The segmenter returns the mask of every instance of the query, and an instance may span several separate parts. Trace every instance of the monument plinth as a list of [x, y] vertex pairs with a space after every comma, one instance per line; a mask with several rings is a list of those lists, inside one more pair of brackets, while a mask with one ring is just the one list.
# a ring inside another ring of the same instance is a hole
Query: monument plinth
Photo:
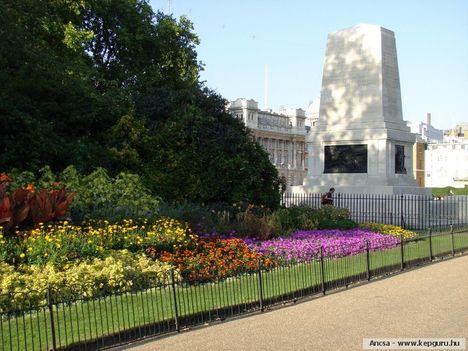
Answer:
[[380, 26], [363, 24], [329, 34], [322, 80], [319, 119], [306, 138], [308, 146], [308, 174], [302, 187], [294, 187], [292, 191], [322, 192], [333, 186], [341, 193], [408, 194], [426, 194], [426, 190], [418, 187], [413, 176], [412, 163], [412, 148], [415, 141], [415, 136], [403, 120], [398, 65], [394, 33]]

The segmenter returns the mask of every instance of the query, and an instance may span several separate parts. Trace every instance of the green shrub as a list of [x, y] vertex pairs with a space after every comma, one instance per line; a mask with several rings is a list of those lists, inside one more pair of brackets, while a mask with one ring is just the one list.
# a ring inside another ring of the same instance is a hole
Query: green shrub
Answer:
[[206, 206], [188, 202], [184, 202], [177, 204], [171, 204], [163, 201], [160, 207], [160, 215], [166, 217], [176, 219], [188, 223], [191, 229], [197, 234], [214, 233], [228, 233], [230, 223], [234, 215], [234, 209], [230, 206], [221, 204]]
[[20, 239], [16, 237], [6, 236], [3, 233], [3, 229], [0, 225], [0, 262], [9, 262], [16, 263], [19, 259], [22, 252], [22, 247], [18, 244]]
[[271, 223], [279, 234], [286, 235], [296, 230], [312, 230], [318, 228], [318, 220], [315, 214], [315, 210], [311, 208], [303, 206], [295, 206], [288, 208], [283, 208], [276, 211], [271, 214], [270, 219]]
[[260, 216], [255, 214], [251, 211], [251, 207], [248, 207], [246, 211], [237, 214], [235, 221], [231, 225], [234, 232], [236, 236], [244, 238], [246, 237], [259, 239], [262, 240], [266, 240], [278, 236], [274, 226], [270, 222], [270, 218], [266, 215]]
[[9, 185], [10, 189], [24, 186], [28, 184], [33, 184], [36, 190], [64, 187], [69, 191], [76, 193], [70, 208], [73, 220], [78, 221], [93, 219], [106, 219], [112, 222], [117, 222], [126, 219], [135, 219], [146, 218], [150, 220], [156, 219], [159, 212], [160, 198], [152, 195], [148, 189], [144, 187], [143, 183], [138, 175], [127, 173], [121, 173], [114, 177], [110, 177], [104, 168], [98, 168], [87, 176], [80, 175], [74, 166], [69, 166], [57, 175], [53, 174], [50, 167], [46, 166], [39, 170], [37, 176], [30, 172], [21, 172], [15, 169], [10, 174], [13, 180]]
[[105, 169], [99, 168], [87, 176], [81, 177], [73, 166], [69, 166], [61, 173], [60, 178], [63, 183], [72, 191], [76, 192], [76, 196], [71, 206], [72, 218], [76, 220], [101, 219], [106, 219], [112, 222], [117, 222], [126, 219], [137, 219], [142, 218], [155, 219], [159, 212], [160, 199], [150, 194], [148, 189], [144, 187], [138, 175], [125, 173], [121, 173], [114, 178], [110, 177]]
[[320, 220], [325, 220], [323, 219], [332, 220], [339, 220], [350, 219], [350, 214], [348, 209], [344, 208], [340, 208], [332, 206], [322, 206], [314, 211], [314, 215]]
[[323, 206], [315, 210], [314, 215], [318, 222], [318, 229], [350, 229], [358, 227], [358, 223], [350, 219], [350, 214], [348, 209], [344, 208], [339, 208], [332, 206]]
[[318, 229], [350, 229], [358, 227], [358, 223], [350, 219], [336, 219], [338, 220], [330, 219], [323, 219], [321, 220], [320, 220], [318, 225]]

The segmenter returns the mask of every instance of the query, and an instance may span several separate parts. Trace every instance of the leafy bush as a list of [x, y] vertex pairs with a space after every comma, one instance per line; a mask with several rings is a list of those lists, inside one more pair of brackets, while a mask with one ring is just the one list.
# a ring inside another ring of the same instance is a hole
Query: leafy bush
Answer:
[[359, 225], [362, 228], [366, 228], [379, 233], [387, 235], [391, 235], [399, 238], [402, 236], [404, 240], [406, 240], [414, 237], [417, 235], [414, 231], [407, 230], [399, 226], [392, 225], [388, 224], [383, 224], [367, 222]]
[[283, 235], [287, 235], [296, 230], [332, 229], [349, 229], [357, 227], [357, 224], [349, 218], [349, 211], [344, 208], [338, 208], [331, 206], [325, 206], [315, 209], [305, 206], [294, 206], [287, 208], [283, 208], [276, 211], [271, 215], [271, 222], [277, 232]]
[[321, 219], [318, 225], [318, 229], [352, 229], [358, 227], [358, 224], [354, 221], [350, 219]]
[[197, 234], [217, 232], [218, 233], [224, 233], [228, 231], [230, 221], [234, 214], [234, 209], [228, 205], [222, 204], [218, 204], [207, 206], [199, 204], [187, 202], [186, 201], [178, 204], [171, 204], [163, 201], [160, 207], [160, 215], [163, 216], [177, 219], [183, 222], [187, 222], [192, 230]]
[[[0, 263], [0, 311], [11, 310], [17, 308], [22, 308], [39, 303], [44, 303], [45, 291], [49, 285], [54, 292], [59, 294], [61, 298], [70, 299], [94, 297], [112, 293], [130, 291], [153, 287], [169, 283], [171, 266], [151, 259], [142, 254], [133, 254], [126, 250], [116, 251], [104, 259], [97, 258], [90, 261], [80, 262], [66, 266], [61, 270], [51, 264], [44, 265], [22, 265], [16, 268], [5, 263]], [[177, 271], [175, 279], [180, 279]]]
[[21, 256], [22, 250], [18, 243], [20, 238], [8, 236], [4, 236], [3, 229], [0, 225], [0, 262], [9, 262], [16, 263]]
[[258, 215], [253, 212], [249, 206], [244, 212], [237, 214], [236, 219], [231, 225], [232, 229], [236, 236], [243, 238], [247, 237], [256, 238], [264, 240], [277, 236], [274, 226], [270, 222], [269, 216], [265, 215]]
[[348, 209], [344, 208], [340, 208], [332, 206], [322, 206], [322, 207], [315, 209], [314, 213], [320, 220], [322, 219], [339, 220], [350, 219], [350, 214]]
[[270, 268], [275, 266], [275, 262], [270, 258], [250, 249], [242, 239], [222, 239], [214, 237], [199, 240], [194, 248], [178, 248], [174, 253], [166, 252], [159, 253], [150, 248], [147, 253], [152, 257], [158, 258], [160, 261], [168, 263], [179, 269], [183, 279], [189, 282], [203, 282], [214, 281], [237, 275], [242, 273], [255, 271], [258, 267], [258, 261], [261, 261], [262, 266], [266, 268]]
[[[30, 183], [26, 189], [22, 187], [16, 188], [8, 185], [12, 178], [3, 173], [0, 176], [0, 225], [5, 228], [5, 232], [9, 231], [11, 232], [20, 226], [34, 226], [41, 222], [48, 222], [63, 219], [66, 215], [70, 204], [75, 194], [67, 192], [63, 187], [59, 189], [59, 184], [54, 184], [49, 188], [44, 188], [38, 192]], [[10, 194], [7, 190], [10, 189]]]
[[77, 220], [98, 219], [106, 219], [112, 222], [117, 222], [126, 219], [138, 219], [142, 218], [153, 219], [158, 215], [159, 209], [160, 199], [150, 195], [150, 192], [143, 185], [138, 175], [125, 173], [121, 173], [114, 178], [110, 177], [105, 169], [99, 168], [85, 177], [81, 177], [73, 166], [69, 166], [60, 174], [60, 179], [66, 184], [68, 188], [76, 192], [76, 197], [71, 209], [73, 218]]
[[112, 222], [116, 222], [131, 218], [135, 219], [146, 218], [152, 220], [158, 217], [160, 201], [158, 197], [152, 196], [149, 190], [145, 188], [139, 176], [134, 174], [126, 173], [120, 173], [114, 178], [109, 176], [105, 168], [98, 168], [87, 176], [80, 175], [74, 166], [67, 166], [60, 174], [54, 175], [50, 168], [46, 166], [39, 170], [37, 176], [30, 172], [21, 172], [17, 170], [12, 171], [12, 181], [9, 187], [22, 187], [30, 183], [38, 191], [60, 187], [64, 187], [68, 190], [77, 193], [70, 207], [72, 218], [77, 221], [92, 219], [106, 219]]
[[339, 208], [331, 206], [323, 206], [314, 211], [314, 215], [318, 223], [318, 229], [350, 229], [358, 227], [357, 223], [350, 219], [350, 214], [348, 209], [344, 208]]
[[316, 217], [312, 208], [300, 206], [292, 206], [294, 207], [280, 209], [272, 213], [269, 220], [279, 234], [286, 235], [293, 231], [301, 229], [306, 230], [310, 230], [317, 229], [318, 225], [318, 221]]

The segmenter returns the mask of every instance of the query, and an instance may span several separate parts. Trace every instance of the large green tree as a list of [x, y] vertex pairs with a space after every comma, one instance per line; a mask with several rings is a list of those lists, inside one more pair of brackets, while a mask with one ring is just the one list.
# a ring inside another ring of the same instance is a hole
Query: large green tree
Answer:
[[197, 58], [196, 47], [199, 41], [189, 20], [183, 17], [178, 20], [160, 13], [154, 13], [145, 0], [3, 0], [0, 4], [0, 130], [0, 167], [35, 170], [47, 164], [57, 171], [73, 163], [80, 171], [88, 171], [101, 165], [114, 174], [120, 171], [140, 173], [149, 188], [169, 201], [232, 202], [243, 201], [275, 207], [278, 203], [278, 176], [262, 148], [250, 138], [244, 126], [225, 112], [226, 101], [203, 86], [198, 77], [202, 67]]
[[106, 130], [125, 107], [123, 103], [126, 95], [115, 89], [98, 90], [95, 84], [97, 72], [85, 48], [94, 34], [89, 31], [80, 30], [76, 23], [80, 23], [84, 3], [72, 1], [16, 0], [5, 0], [0, 3], [0, 78], [2, 82], [0, 86], [0, 118], [2, 137], [0, 141], [0, 164], [5, 168], [10, 167], [25, 168], [35, 170], [45, 164], [51, 165], [53, 169], [63, 168], [66, 164], [75, 163], [81, 168], [88, 168], [100, 164], [107, 166], [107, 158], [101, 142]]
[[273, 209], [279, 202], [279, 181], [277, 171], [270, 162], [267, 154], [263, 149], [249, 134], [242, 122], [234, 118], [225, 111], [226, 101], [208, 89], [199, 91], [193, 102], [186, 105], [184, 110], [160, 123], [158, 130], [150, 139], [151, 150], [159, 150], [151, 154], [144, 170], [145, 178], [151, 188], [166, 199], [189, 200], [206, 203], [215, 202], [239, 203], [240, 201], [265, 205]]

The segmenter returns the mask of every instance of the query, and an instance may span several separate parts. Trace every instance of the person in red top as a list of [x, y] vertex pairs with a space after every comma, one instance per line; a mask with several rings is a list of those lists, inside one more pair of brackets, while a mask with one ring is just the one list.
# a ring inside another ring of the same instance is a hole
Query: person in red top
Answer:
[[324, 205], [333, 205], [333, 193], [335, 192], [335, 188], [331, 187], [328, 192], [322, 195], [321, 200], [321, 204]]

